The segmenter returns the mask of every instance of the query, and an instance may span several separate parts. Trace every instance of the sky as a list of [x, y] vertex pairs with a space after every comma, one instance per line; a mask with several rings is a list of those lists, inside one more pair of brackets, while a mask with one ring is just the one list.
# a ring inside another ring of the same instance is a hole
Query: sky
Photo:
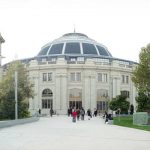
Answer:
[[60, 37], [66, 33], [74, 32], [74, 25], [77, 32], [86, 34], [89, 37], [106, 46], [111, 54], [115, 57], [127, 60], [138, 62], [139, 60], [139, 55], [141, 48], [146, 46], [150, 41], [150, 0], [0, 0], [0, 32], [4, 39], [5, 39], [5, 43], [2, 44], [2, 55], [5, 57], [2, 61], [2, 65], [13, 60], [27, 58], [36, 56], [39, 52], [42, 46]]

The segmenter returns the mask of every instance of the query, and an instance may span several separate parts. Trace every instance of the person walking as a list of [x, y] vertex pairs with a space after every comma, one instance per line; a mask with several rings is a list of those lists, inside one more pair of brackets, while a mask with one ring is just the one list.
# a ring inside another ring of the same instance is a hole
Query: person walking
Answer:
[[80, 109], [78, 107], [77, 112], [77, 119], [79, 122], [80, 114]]
[[89, 121], [91, 117], [92, 118], [91, 110], [89, 108], [87, 111], [88, 119]]
[[77, 113], [75, 109], [74, 109], [72, 113], [72, 117], [74, 117], [72, 119], [74, 120], [72, 120], [75, 124], [76, 121]]
[[50, 110], [50, 115], [52, 118], [53, 112], [54, 112], [52, 108]]
[[93, 117], [97, 117], [97, 109], [95, 107]]
[[68, 108], [68, 116], [69, 118], [72, 112], [72, 109], [70, 108]]
[[81, 116], [81, 120], [84, 120], [85, 110], [84, 111], [83, 106], [80, 111]]
[[41, 109], [39, 109], [39, 115], [41, 115]]

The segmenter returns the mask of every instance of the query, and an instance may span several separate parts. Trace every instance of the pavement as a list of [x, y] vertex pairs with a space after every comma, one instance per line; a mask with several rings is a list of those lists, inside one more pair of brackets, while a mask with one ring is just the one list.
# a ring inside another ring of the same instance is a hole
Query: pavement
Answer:
[[41, 117], [39, 121], [37, 122], [5, 128], [0, 129], [0, 150], [150, 150], [150, 132], [141, 130], [122, 127], [114, 125], [105, 124], [103, 119], [99, 116], [90, 120], [88, 120], [86, 116], [85, 121], [78, 121], [75, 123], [72, 122], [72, 118], [67, 116], [56, 116], [52, 117], [46, 116], [48, 117]]

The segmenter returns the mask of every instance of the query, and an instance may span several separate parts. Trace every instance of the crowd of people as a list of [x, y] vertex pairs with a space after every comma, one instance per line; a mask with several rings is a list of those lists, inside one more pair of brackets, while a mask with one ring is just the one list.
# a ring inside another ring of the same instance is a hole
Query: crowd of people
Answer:
[[[72, 121], [75, 122], [81, 120], [83, 121], [85, 119], [85, 115], [89, 116], [88, 117], [88, 121], [89, 120], [93, 117], [97, 117], [98, 113], [97, 109], [95, 108], [92, 114], [91, 108], [90, 110], [89, 108], [86, 113], [83, 107], [75, 109], [77, 108], [73, 107], [75, 108], [70, 107], [69, 109], [68, 107], [68, 117], [72, 117]], [[104, 116], [103, 114], [103, 119], [105, 119], [105, 123], [108, 123], [109, 120], [113, 120], [112, 114], [108, 114], [105, 110]], [[54, 111], [51, 107], [50, 109], [50, 117], [52, 117], [54, 113]], [[41, 109], [39, 109], [39, 115], [41, 115]]]
[[[77, 108], [78, 109], [75, 108], [70, 108], [72, 107], [68, 108], [68, 116], [72, 116], [72, 121], [75, 122], [76, 122], [77, 119], [79, 122], [80, 118], [82, 120], [84, 120], [85, 114], [86, 114], [85, 111], [83, 107], [81, 109]], [[89, 120], [93, 117], [91, 116], [96, 117], [97, 115], [97, 109], [94, 109], [94, 112], [92, 116], [92, 112], [89, 108], [87, 111], [88, 120]]]

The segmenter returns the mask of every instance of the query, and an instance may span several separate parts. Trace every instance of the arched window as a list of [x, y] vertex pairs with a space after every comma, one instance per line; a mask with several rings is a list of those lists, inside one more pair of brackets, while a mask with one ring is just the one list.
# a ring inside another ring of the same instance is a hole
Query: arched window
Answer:
[[42, 93], [42, 97], [52, 97], [53, 95], [52, 91], [49, 89], [44, 89]]

